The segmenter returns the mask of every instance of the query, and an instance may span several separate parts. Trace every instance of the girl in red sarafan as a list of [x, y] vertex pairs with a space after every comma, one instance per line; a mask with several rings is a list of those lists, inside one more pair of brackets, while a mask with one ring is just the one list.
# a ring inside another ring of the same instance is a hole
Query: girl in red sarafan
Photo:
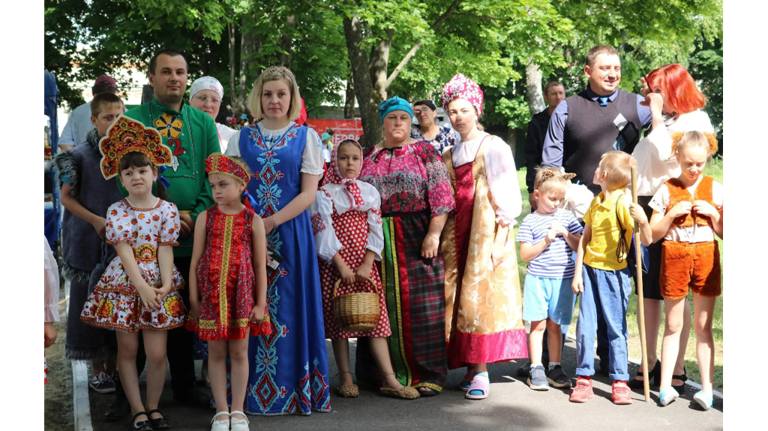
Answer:
[[[205, 161], [215, 205], [199, 215], [196, 223], [189, 281], [190, 307], [187, 329], [196, 331], [201, 339], [209, 342], [208, 373], [217, 410], [212, 421], [212, 430], [230, 431], [243, 431], [248, 430], [248, 419], [242, 411], [248, 378], [248, 336], [269, 335], [272, 331], [267, 309], [266, 236], [263, 221], [252, 209], [243, 203], [243, 194], [251, 176], [246, 164], [238, 157], [230, 157], [213, 153]], [[232, 412], [228, 412], [227, 395], [227, 352], [231, 360], [231, 378]]]
[[[314, 203], [309, 208], [318, 256], [323, 297], [323, 312], [326, 338], [330, 338], [339, 370], [340, 385], [336, 389], [337, 394], [348, 399], [359, 396], [359, 389], [352, 381], [349, 360], [348, 338], [369, 337], [371, 351], [382, 373], [383, 382], [380, 390], [383, 394], [404, 399], [414, 399], [419, 397], [418, 391], [411, 387], [404, 386], [398, 382], [390, 362], [387, 340], [391, 333], [385, 298], [378, 269], [374, 264], [374, 260], [380, 260], [384, 245], [379, 192], [370, 184], [357, 180], [362, 166], [362, 149], [359, 143], [353, 140], [345, 140], [332, 149], [331, 160]], [[337, 295], [355, 292], [370, 291], [369, 280], [375, 285], [379, 295], [380, 313], [376, 327], [366, 332], [349, 332], [341, 328], [332, 311], [333, 288], [340, 279]]]

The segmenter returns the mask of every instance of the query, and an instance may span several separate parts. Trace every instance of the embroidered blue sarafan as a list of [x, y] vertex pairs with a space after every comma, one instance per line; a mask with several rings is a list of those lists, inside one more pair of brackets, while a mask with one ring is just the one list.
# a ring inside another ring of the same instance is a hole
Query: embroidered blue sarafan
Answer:
[[[267, 294], [273, 329], [271, 335], [251, 337], [249, 347], [249, 380], [246, 392], [246, 413], [259, 415], [310, 414], [312, 410], [330, 412], [330, 401], [327, 350], [325, 342], [322, 309], [322, 297], [313, 235], [309, 213], [305, 210], [295, 218], [282, 224], [267, 235], [267, 247], [282, 256], [280, 268], [271, 275]], [[254, 175], [247, 188], [257, 203], [256, 212], [264, 218], [279, 211], [300, 193], [302, 155], [306, 144], [307, 128], [293, 123], [281, 136], [264, 134], [258, 124], [250, 125], [241, 132], [239, 146], [241, 155]]]

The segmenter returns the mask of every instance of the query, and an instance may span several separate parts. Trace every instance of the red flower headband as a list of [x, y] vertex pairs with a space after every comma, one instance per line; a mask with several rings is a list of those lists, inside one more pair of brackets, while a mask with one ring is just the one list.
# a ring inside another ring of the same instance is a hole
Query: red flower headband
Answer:
[[450, 80], [443, 88], [442, 97], [442, 107], [447, 113], [449, 103], [455, 99], [463, 99], [467, 100], [476, 108], [478, 116], [482, 114], [482, 107], [484, 96], [483, 92], [476, 82], [459, 73]]
[[206, 167], [206, 171], [209, 175], [211, 174], [226, 175], [231, 177], [242, 184], [247, 185], [251, 178], [250, 174], [248, 173], [247, 168], [237, 161], [220, 153], [213, 153], [205, 161]]
[[163, 145], [160, 133], [155, 128], [147, 128], [139, 121], [121, 115], [109, 128], [106, 135], [99, 141], [99, 148], [102, 155], [101, 164], [101, 170], [105, 179], [110, 179], [118, 174], [119, 161], [126, 154], [132, 152], [139, 152], [146, 155], [156, 167], [172, 164], [172, 152], [167, 146]]

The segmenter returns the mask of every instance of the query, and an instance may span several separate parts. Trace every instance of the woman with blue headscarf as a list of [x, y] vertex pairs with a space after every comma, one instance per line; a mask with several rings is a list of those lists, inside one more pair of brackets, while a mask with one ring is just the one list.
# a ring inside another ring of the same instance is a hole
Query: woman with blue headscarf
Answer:
[[380, 192], [385, 245], [380, 270], [385, 291], [392, 335], [389, 339], [390, 353], [394, 371], [401, 384], [419, 389], [421, 396], [437, 395], [441, 390], [447, 374], [447, 362], [445, 336], [445, 302], [443, 261], [438, 249], [440, 235], [449, 213], [455, 208], [447, 170], [441, 156], [430, 143], [410, 138], [410, 126], [413, 114], [410, 103], [395, 96], [378, 106], [384, 132], [384, 141], [370, 149], [364, 160], [359, 179], [373, 185]]

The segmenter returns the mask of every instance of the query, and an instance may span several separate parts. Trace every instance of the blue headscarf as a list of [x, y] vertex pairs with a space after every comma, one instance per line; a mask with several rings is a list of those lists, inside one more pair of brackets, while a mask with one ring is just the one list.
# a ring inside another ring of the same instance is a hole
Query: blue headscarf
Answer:
[[397, 96], [393, 96], [393, 97], [387, 100], [380, 103], [378, 109], [382, 123], [386, 115], [391, 112], [401, 110], [406, 111], [413, 118], [413, 112], [410, 103], [403, 99]]

